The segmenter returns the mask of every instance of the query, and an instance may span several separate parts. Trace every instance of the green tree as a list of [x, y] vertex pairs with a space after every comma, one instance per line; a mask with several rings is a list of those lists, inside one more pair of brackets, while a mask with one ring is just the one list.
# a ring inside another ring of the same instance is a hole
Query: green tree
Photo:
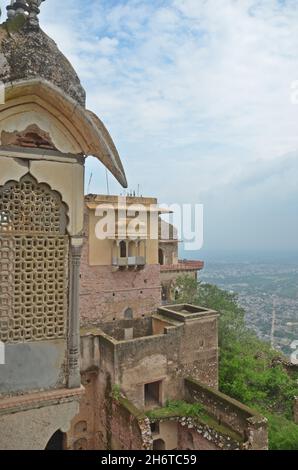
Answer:
[[298, 394], [298, 373], [289, 374], [281, 365], [274, 365], [273, 359], [282, 355], [271, 349], [270, 344], [259, 339], [256, 334], [247, 328], [245, 324], [245, 313], [238, 302], [237, 295], [224, 291], [213, 285], [198, 283], [192, 278], [184, 276], [177, 280], [178, 293], [177, 303], [190, 303], [218, 311], [220, 315], [219, 328], [220, 361], [219, 366], [219, 383], [221, 391], [250, 406], [256, 408], [268, 417], [269, 425], [270, 449], [298, 449], [298, 427], [292, 420], [293, 397]]

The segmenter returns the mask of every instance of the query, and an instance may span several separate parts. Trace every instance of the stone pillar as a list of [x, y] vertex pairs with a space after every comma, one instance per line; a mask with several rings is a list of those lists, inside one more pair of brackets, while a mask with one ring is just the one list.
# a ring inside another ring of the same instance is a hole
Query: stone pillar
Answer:
[[69, 294], [69, 317], [68, 352], [68, 388], [78, 388], [81, 384], [79, 359], [80, 353], [80, 317], [79, 306], [80, 284], [80, 265], [83, 242], [83, 238], [81, 237], [71, 237], [70, 250], [70, 271]]

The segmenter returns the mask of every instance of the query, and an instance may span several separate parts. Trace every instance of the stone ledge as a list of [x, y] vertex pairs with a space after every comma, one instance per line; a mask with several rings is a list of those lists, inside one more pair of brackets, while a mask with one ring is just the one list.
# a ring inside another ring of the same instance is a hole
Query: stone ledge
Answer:
[[61, 389], [57, 390], [34, 393], [30, 393], [25, 395], [19, 396], [0, 398], [0, 415], [20, 412], [43, 407], [55, 405], [81, 399], [81, 397], [84, 393], [84, 387], [73, 389]]
[[264, 418], [260, 413], [238, 401], [233, 398], [226, 395], [218, 390], [201, 383], [198, 381], [188, 376], [185, 380], [186, 387], [191, 390], [194, 389], [204, 393], [209, 397], [217, 401], [232, 407], [239, 412], [245, 415], [246, 418], [254, 418], [261, 421], [263, 424]]

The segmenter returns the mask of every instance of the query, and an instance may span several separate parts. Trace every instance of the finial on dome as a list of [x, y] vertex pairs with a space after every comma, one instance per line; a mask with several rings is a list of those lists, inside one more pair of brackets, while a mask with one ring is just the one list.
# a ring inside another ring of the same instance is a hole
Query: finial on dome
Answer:
[[20, 15], [24, 16], [28, 23], [27, 23], [30, 29], [39, 29], [39, 21], [38, 16], [40, 12], [39, 8], [41, 4], [44, 0], [11, 0], [10, 5], [7, 6], [7, 13], [8, 19], [13, 19], [15, 16]]

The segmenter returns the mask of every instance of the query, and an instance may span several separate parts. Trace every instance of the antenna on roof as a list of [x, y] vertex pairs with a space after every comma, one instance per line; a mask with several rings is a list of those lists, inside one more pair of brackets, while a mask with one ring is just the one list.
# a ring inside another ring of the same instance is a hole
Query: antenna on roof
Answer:
[[106, 177], [107, 191], [107, 195], [110, 195], [109, 185], [108, 172], [106, 168], [105, 172], [106, 170]]
[[93, 173], [91, 172], [87, 188], [87, 194], [90, 194], [90, 187], [93, 176]]

